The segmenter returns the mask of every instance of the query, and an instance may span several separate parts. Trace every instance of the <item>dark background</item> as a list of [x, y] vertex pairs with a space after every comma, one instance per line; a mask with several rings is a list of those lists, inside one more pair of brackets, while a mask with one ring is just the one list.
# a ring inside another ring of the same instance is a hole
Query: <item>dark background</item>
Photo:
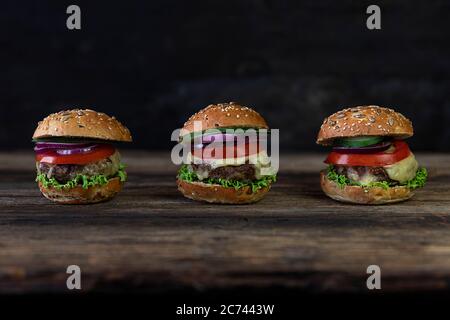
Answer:
[[[171, 131], [179, 127], [191, 114], [210, 103], [234, 101], [254, 107], [266, 118], [272, 128], [280, 128], [282, 150], [323, 150], [315, 145], [315, 136], [324, 117], [345, 106], [376, 104], [393, 107], [413, 120], [416, 134], [409, 142], [415, 150], [450, 151], [450, 101], [448, 97], [450, 86], [450, 1], [376, 1], [382, 11], [382, 30], [371, 31], [366, 28], [366, 9], [373, 1], [267, 1], [259, 0], [197, 1], [153, 0], [149, 1], [2, 1], [0, 13], [0, 149], [31, 148], [31, 137], [37, 122], [51, 112], [74, 107], [88, 107], [114, 115], [130, 128], [135, 139], [132, 147], [150, 149], [169, 149]], [[66, 27], [66, 7], [71, 4], [79, 4], [82, 12], [82, 31], [69, 31]]]

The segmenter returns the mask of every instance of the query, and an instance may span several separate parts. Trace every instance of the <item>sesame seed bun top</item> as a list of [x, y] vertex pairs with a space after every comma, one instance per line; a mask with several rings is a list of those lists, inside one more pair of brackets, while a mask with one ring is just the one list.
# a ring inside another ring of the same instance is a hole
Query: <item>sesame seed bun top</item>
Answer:
[[317, 140], [317, 144], [328, 145], [332, 144], [333, 140], [337, 138], [367, 136], [389, 136], [402, 139], [413, 136], [413, 129], [411, 121], [398, 112], [388, 108], [371, 105], [369, 106], [359, 106], [341, 110], [324, 119], [323, 123], [318, 134]]
[[194, 132], [194, 122], [198, 120], [201, 124], [203, 130], [218, 128], [234, 127], [264, 128], [269, 128], [263, 117], [259, 113], [248, 107], [242, 106], [233, 102], [228, 103], [212, 104], [203, 109], [191, 116], [185, 124], [182, 130], [183, 134]]
[[33, 135], [33, 139], [51, 138], [60, 137], [73, 138], [71, 137], [96, 139], [125, 142], [131, 142], [132, 138], [129, 130], [118, 121], [115, 117], [111, 117], [103, 113], [88, 109], [72, 109], [58, 112], [50, 115], [38, 123], [38, 125]]

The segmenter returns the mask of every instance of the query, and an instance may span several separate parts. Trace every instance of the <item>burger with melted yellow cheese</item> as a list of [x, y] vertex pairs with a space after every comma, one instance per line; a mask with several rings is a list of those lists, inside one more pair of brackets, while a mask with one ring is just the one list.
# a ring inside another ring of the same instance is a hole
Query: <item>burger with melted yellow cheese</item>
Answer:
[[324, 120], [317, 138], [317, 143], [334, 148], [326, 159], [327, 169], [321, 172], [321, 188], [330, 197], [339, 201], [362, 204], [383, 204], [397, 202], [406, 200], [413, 196], [415, 190], [424, 186], [427, 178], [427, 172], [425, 168], [421, 168], [404, 140], [414, 135], [411, 121], [399, 113], [391, 109], [377, 106], [359, 106], [342, 110], [330, 116]]
[[[268, 133], [268, 125], [262, 116], [253, 109], [230, 102], [231, 103], [212, 104], [191, 116], [182, 129], [180, 135], [180, 143], [187, 145], [189, 151], [185, 160], [178, 173], [177, 180], [178, 188], [186, 198], [214, 203], [241, 204], [256, 202], [261, 199], [269, 190], [272, 184], [276, 179], [276, 171], [271, 169], [270, 160], [266, 151], [267, 143], [263, 143], [262, 132]], [[255, 135], [248, 135], [251, 131]]]

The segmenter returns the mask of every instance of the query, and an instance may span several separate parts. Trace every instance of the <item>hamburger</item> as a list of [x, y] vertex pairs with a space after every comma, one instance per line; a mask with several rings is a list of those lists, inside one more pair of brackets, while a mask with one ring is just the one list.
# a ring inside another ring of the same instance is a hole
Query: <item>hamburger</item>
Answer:
[[63, 204], [85, 204], [101, 202], [113, 198], [122, 188], [127, 176], [118, 151], [113, 144], [117, 142], [131, 142], [132, 138], [128, 129], [116, 119], [105, 114], [91, 110], [73, 109], [51, 114], [39, 123], [33, 135], [35, 146], [37, 176], [36, 181], [42, 194], [47, 198], [55, 202]]
[[186, 147], [185, 158], [177, 176], [178, 189], [187, 198], [211, 203], [234, 204], [245, 204], [259, 201], [270, 189], [272, 184], [276, 179], [276, 170], [272, 168], [267, 152], [267, 143], [268, 125], [262, 116], [251, 108], [231, 102], [229, 103], [211, 104], [190, 117], [180, 132], [179, 141]]
[[412, 197], [415, 190], [424, 186], [427, 179], [427, 170], [419, 165], [404, 139], [411, 137], [414, 133], [411, 121], [399, 113], [391, 109], [377, 106], [359, 106], [342, 110], [330, 116], [324, 120], [317, 137], [317, 143], [326, 146], [331, 146], [332, 150], [324, 162], [329, 165], [320, 175], [322, 190], [330, 197], [338, 201], [361, 204], [385, 204], [403, 201]]

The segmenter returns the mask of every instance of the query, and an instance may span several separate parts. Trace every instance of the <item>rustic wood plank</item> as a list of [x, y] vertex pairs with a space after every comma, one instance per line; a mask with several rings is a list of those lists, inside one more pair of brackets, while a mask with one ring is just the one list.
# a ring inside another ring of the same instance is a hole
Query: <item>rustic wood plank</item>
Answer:
[[122, 194], [108, 203], [86, 206], [62, 206], [51, 203], [41, 196], [34, 182], [33, 156], [29, 153], [0, 154], [0, 293], [65, 291], [65, 268], [71, 264], [78, 264], [83, 270], [83, 289], [93, 291], [130, 290], [167, 291], [186, 287], [195, 289], [277, 286], [317, 291], [356, 292], [365, 291], [366, 267], [371, 264], [381, 265], [383, 278], [383, 290], [397, 291], [420, 290], [448, 290], [450, 275], [450, 154], [418, 154], [419, 161], [430, 169], [430, 182], [411, 201], [389, 206], [358, 206], [337, 203], [323, 196], [318, 183], [318, 172], [322, 166], [323, 155], [283, 155], [279, 180], [265, 199], [257, 204], [244, 206], [219, 206], [193, 202], [180, 196], [175, 186], [175, 167], [170, 162], [168, 154], [123, 151], [130, 178]]

